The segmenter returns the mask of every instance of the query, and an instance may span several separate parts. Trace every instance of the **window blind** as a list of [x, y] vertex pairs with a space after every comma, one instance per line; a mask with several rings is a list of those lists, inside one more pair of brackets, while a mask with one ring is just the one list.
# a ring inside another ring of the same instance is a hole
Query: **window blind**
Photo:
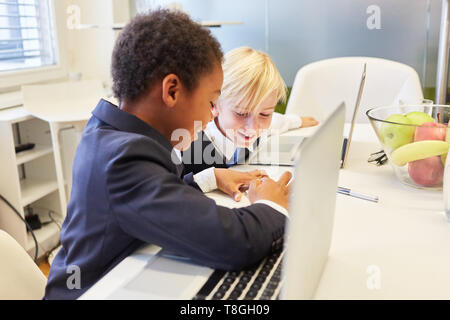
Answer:
[[56, 64], [54, 28], [50, 0], [0, 0], [0, 72], [40, 67]]

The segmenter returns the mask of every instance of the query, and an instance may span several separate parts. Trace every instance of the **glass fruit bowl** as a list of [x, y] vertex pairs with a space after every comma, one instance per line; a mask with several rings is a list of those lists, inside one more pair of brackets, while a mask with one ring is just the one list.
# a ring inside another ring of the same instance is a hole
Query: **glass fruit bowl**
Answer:
[[448, 115], [450, 111], [450, 107], [445, 105], [401, 105], [397, 106], [378, 107], [368, 110], [366, 113], [377, 136], [382, 145], [397, 178], [406, 185], [418, 188], [432, 190], [442, 190], [442, 183], [447, 155], [450, 145], [450, 133], [447, 129]]

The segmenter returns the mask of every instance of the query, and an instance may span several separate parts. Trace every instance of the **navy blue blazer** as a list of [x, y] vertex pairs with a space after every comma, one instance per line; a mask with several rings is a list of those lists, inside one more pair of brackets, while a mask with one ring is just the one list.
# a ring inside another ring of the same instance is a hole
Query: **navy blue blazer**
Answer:
[[[228, 168], [233, 165], [238, 164], [244, 164], [251, 152], [246, 148], [238, 148], [235, 153], [235, 162], [229, 162], [215, 147], [203, 130], [199, 135], [198, 139], [191, 143], [190, 148], [181, 153], [183, 166], [183, 176], [191, 173], [196, 174], [211, 167], [220, 168]], [[259, 137], [254, 145], [257, 146], [259, 142]]]
[[[191, 143], [190, 148], [185, 151], [181, 152], [182, 157], [183, 169], [183, 175], [191, 173], [195, 174], [204, 170], [210, 167], [221, 168], [227, 168], [231, 165], [227, 163], [227, 159], [218, 151], [217, 151], [212, 143], [203, 130], [199, 135], [198, 139]], [[205, 158], [205, 151], [209, 152]]]
[[[285, 216], [265, 204], [254, 204], [245, 208], [231, 209], [216, 205], [215, 201], [205, 196], [193, 182], [192, 175], [181, 178], [182, 167], [171, 161], [172, 146], [169, 141], [149, 125], [105, 100], [101, 100], [84, 130], [81, 141], [77, 149], [73, 166], [73, 182], [71, 195], [61, 233], [62, 247], [52, 263], [44, 299], [73, 299], [78, 297], [121, 261], [143, 245], [149, 243], [157, 245], [178, 254], [189, 257], [195, 262], [212, 268], [228, 270], [239, 269], [256, 263], [270, 252], [281, 248], [285, 222]], [[75, 270], [79, 270], [78, 287]]]

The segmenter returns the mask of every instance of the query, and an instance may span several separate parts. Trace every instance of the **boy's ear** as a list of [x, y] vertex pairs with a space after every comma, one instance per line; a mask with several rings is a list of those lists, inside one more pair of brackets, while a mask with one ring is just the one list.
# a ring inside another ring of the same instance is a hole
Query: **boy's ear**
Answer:
[[218, 106], [217, 104], [214, 104], [211, 110], [212, 114], [214, 118], [218, 117], [219, 113]]
[[165, 76], [162, 81], [162, 99], [165, 104], [170, 108], [174, 107], [179, 99], [179, 97], [181, 89], [181, 84], [180, 80], [178, 76], [174, 74], [170, 74], [166, 76]]

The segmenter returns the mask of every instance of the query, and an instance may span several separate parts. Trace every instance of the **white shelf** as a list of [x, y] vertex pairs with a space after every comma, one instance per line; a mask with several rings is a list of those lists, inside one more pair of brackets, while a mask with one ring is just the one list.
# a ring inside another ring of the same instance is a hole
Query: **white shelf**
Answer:
[[46, 180], [40, 179], [42, 180], [32, 179], [25, 179], [20, 182], [22, 194], [22, 206], [24, 207], [37, 200], [57, 190], [58, 186], [56, 179], [50, 180]]
[[203, 26], [208, 27], [220, 27], [223, 25], [239, 25], [244, 23], [241, 21], [227, 21], [213, 20], [211, 21], [202, 21], [199, 23]]
[[22, 106], [19, 107], [9, 108], [8, 109], [0, 110], [0, 121], [3, 121], [8, 122], [12, 124], [35, 118]]
[[[57, 225], [51, 222], [50, 224], [43, 226], [39, 229], [33, 231], [35, 235], [37, 241], [40, 248], [39, 247], [38, 255], [40, 256], [45, 253], [49, 250], [56, 246], [59, 241], [59, 233], [60, 231]], [[35, 249], [35, 243], [32, 236], [30, 232], [27, 232], [27, 241], [26, 250], [34, 259]]]
[[40, 145], [36, 145], [33, 149], [25, 151], [20, 152], [16, 154], [16, 159], [17, 165], [19, 165], [33, 160], [38, 158], [49, 154], [53, 152], [52, 146]]
[[[23, 217], [26, 213], [25, 207], [29, 205], [40, 206], [61, 214], [65, 213], [66, 206], [65, 201], [67, 183], [62, 176], [62, 185], [58, 183], [60, 176], [56, 171], [53, 154], [54, 151], [49, 123], [32, 115], [22, 106], [4, 108], [21, 103], [19, 95], [12, 95], [8, 96], [0, 95], [0, 130], [1, 134], [0, 145], [0, 193], [6, 197], [19, 211]], [[31, 235], [26, 229], [22, 221], [15, 219], [9, 219], [9, 215], [0, 212], [0, 228], [13, 235], [20, 245], [29, 252], [30, 256], [34, 257], [35, 244]], [[59, 227], [52, 223], [34, 231], [39, 243], [39, 256], [41, 256], [56, 245], [59, 240]], [[36, 144], [33, 149], [16, 153], [14, 146], [19, 138], [24, 143], [30, 142]], [[24, 171], [20, 170], [20, 166], [25, 166]], [[19, 178], [25, 174], [25, 179]]]
[[[88, 24], [80, 24], [75, 28], [80, 30], [85, 29], [104, 29], [104, 28], [108, 29], [110, 28], [117, 31], [118, 30], [122, 30], [126, 25], [126, 23], [117, 23], [110, 25]], [[239, 25], [244, 23], [241, 21], [228, 21], [216, 20], [212, 20], [210, 21], [201, 21], [198, 23], [205, 27], [220, 27], [223, 25]]]

